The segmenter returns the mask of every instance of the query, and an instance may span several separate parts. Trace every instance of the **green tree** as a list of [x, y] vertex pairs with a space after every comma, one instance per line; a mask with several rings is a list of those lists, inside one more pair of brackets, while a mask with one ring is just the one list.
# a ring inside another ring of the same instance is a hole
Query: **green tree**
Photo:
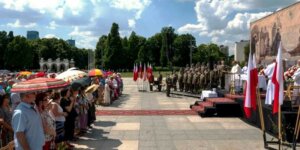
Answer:
[[209, 53], [207, 49], [207, 45], [205, 44], [200, 44], [194, 52], [193, 50], [192, 61], [195, 62], [202, 62], [200, 63], [204, 62], [204, 63], [208, 62], [208, 57], [206, 56], [210, 55], [207, 53]]
[[33, 51], [26, 39], [26, 38], [19, 36], [17, 36], [8, 44], [7, 49], [7, 50], [4, 57], [5, 66], [8, 68], [13, 69], [31, 69], [33, 65]]
[[151, 46], [150, 51], [151, 55], [153, 58], [151, 62], [150, 63], [154, 65], [160, 65], [160, 58], [161, 54], [160, 54], [162, 43], [162, 37], [160, 33], [158, 33], [153, 36], [149, 38], [148, 37], [147, 43], [148, 41], [150, 48]]
[[108, 36], [107, 42], [107, 46], [105, 52], [105, 57], [104, 64], [106, 68], [114, 69], [123, 68], [122, 59], [121, 59], [123, 54], [122, 52], [123, 50], [121, 40], [119, 33], [119, 28], [118, 24], [114, 23], [113, 22], [111, 29], [111, 30]]
[[9, 43], [7, 33], [5, 31], [1, 31], [0, 34], [0, 68], [3, 69], [4, 67], [4, 56], [8, 43]]
[[142, 45], [141, 47], [138, 54], [138, 58], [137, 62], [147, 63], [151, 63], [151, 65], [154, 60], [152, 51], [152, 47], [153, 47], [149, 41], [146, 41], [144, 45], [143, 43], [143, 47]]
[[32, 65], [33, 63], [32, 68], [34, 69], [38, 69], [40, 68], [39, 64], [40, 56], [40, 47], [39, 43], [40, 45], [40, 40], [27, 40], [27, 41], [29, 44], [33, 52], [33, 60]]
[[138, 57], [138, 54], [140, 47], [139, 43], [140, 41], [139, 37], [138, 37], [134, 31], [133, 31], [129, 37], [128, 43], [128, 47], [127, 51], [128, 49], [127, 55], [128, 53], [128, 59], [129, 59], [128, 61], [131, 66], [137, 59]]
[[171, 27], [163, 27], [161, 31], [162, 39], [162, 44], [161, 51], [160, 62], [162, 66], [166, 66], [167, 64], [171, 66], [172, 67], [174, 51], [173, 43], [176, 37], [175, 30], [175, 29]]
[[175, 51], [173, 59], [174, 61], [174, 65], [179, 66], [185, 66], [185, 65], [190, 63], [190, 48], [192, 45], [192, 48], [196, 47], [195, 40], [195, 38], [190, 34], [185, 34], [177, 36], [174, 42]]
[[104, 35], [100, 37], [97, 43], [95, 51], [95, 62], [96, 68], [100, 68], [100, 66], [103, 67], [104, 60], [104, 56], [107, 42], [107, 37], [108, 36]]

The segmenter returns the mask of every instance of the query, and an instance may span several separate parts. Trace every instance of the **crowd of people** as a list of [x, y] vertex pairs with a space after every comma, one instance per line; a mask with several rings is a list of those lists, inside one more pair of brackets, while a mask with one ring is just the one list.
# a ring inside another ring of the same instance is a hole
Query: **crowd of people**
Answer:
[[16, 81], [11, 77], [2, 79], [0, 86], [0, 126], [1, 136], [0, 147], [4, 147], [10, 143], [14, 143], [15, 149], [32, 150], [48, 150], [61, 148], [62, 149], [71, 149], [74, 147], [70, 142], [78, 140], [78, 138], [86, 133], [96, 119], [96, 105], [101, 105], [108, 106], [120, 96], [122, 95], [123, 83], [120, 73], [109, 76], [101, 77], [92, 77], [90, 85], [80, 86], [73, 86], [72, 83], [69, 87], [62, 89], [57, 89], [40, 92], [32, 92], [12, 93], [10, 91]]

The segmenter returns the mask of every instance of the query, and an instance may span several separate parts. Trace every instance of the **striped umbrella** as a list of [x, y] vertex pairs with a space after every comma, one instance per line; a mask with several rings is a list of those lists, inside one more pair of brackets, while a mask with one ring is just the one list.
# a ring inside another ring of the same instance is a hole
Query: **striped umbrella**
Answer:
[[21, 75], [31, 75], [32, 73], [33, 72], [26, 71], [22, 71], [18, 74]]
[[93, 69], [89, 71], [88, 75], [91, 76], [103, 76], [103, 71], [99, 69]]
[[42, 91], [46, 91], [51, 89], [64, 88], [70, 85], [69, 84], [69, 83], [64, 81], [60, 79], [46, 78], [36, 78], [34, 79], [25, 81], [14, 84], [11, 90], [11, 92], [21, 92], [19, 93], [26, 92], [31, 92]]
[[70, 71], [66, 71], [62, 73], [57, 76], [56, 75], [56, 79], [61, 79], [67, 82], [71, 82], [73, 81], [87, 76], [87, 73], [79, 70], [68, 70]]

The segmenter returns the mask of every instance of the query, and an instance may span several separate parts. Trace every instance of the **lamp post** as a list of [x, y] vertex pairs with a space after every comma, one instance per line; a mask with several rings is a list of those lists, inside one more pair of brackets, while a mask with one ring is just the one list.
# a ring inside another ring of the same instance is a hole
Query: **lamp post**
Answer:
[[190, 67], [192, 63], [192, 53], [194, 48], [197, 48], [193, 45], [195, 42], [196, 41], [192, 39], [191, 41], [190, 39], [190, 47], [189, 45], [190, 51]]

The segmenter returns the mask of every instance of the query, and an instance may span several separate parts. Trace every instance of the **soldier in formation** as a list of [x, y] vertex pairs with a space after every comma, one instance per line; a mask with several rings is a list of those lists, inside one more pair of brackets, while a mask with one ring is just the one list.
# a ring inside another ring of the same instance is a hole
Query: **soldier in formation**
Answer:
[[206, 89], [216, 88], [218, 87], [222, 89], [224, 89], [225, 85], [225, 74], [226, 70], [225, 66], [224, 61], [220, 61], [212, 65], [208, 64], [210, 63], [205, 64], [203, 61], [200, 65], [200, 63], [195, 64], [197, 65], [191, 64], [191, 66], [187, 65], [184, 69], [182, 67], [179, 71], [179, 72], [172, 75], [172, 87], [173, 85], [175, 92], [177, 89], [177, 81], [178, 83], [180, 92], [181, 91], [188, 92], [198, 94], [201, 90]]

